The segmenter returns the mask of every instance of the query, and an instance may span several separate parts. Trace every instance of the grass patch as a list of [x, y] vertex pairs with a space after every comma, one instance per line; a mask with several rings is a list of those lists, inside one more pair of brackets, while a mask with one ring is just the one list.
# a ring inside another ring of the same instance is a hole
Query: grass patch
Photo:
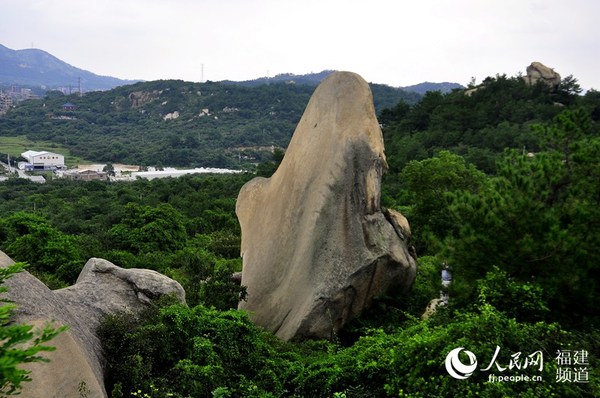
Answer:
[[[81, 163], [91, 163], [84, 159], [71, 155], [70, 150], [58, 143], [47, 141], [33, 141], [24, 136], [18, 136], [14, 137], [0, 137], [0, 153], [9, 154], [14, 160], [27, 150], [46, 151], [62, 154], [65, 158], [65, 164], [69, 167], [71, 167]], [[0, 159], [1, 160], [6, 161], [6, 159]]]

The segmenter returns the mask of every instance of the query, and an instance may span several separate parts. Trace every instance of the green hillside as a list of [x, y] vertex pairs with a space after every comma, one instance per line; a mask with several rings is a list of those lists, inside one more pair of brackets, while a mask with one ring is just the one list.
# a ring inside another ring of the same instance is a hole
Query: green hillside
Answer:
[[[76, 95], [67, 96], [51, 91], [43, 100], [31, 100], [20, 104], [0, 120], [0, 136], [11, 137], [23, 136], [32, 141], [54, 142], [70, 150], [73, 155], [92, 161], [129, 163], [150, 166], [161, 165], [193, 167], [204, 166], [239, 168], [271, 156], [267, 149], [273, 146], [285, 148], [315, 87], [310, 85], [278, 83], [251, 87], [221, 83], [193, 83], [169, 80], [139, 83], [101, 92], [90, 92], [80, 97]], [[401, 100], [414, 104], [420, 97], [388, 86], [374, 85], [373, 89], [376, 106], [379, 110], [392, 106]], [[73, 111], [64, 111], [64, 103], [73, 103], [77, 108]]]

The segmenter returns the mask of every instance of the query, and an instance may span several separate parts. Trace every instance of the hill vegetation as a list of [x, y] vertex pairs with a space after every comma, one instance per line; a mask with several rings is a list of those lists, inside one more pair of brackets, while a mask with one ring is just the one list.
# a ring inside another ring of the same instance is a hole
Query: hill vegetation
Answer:
[[[66, 96], [58, 92], [51, 92], [42, 100], [26, 101], [10, 111], [6, 116], [0, 119], [0, 137], [24, 137], [31, 141], [51, 142], [66, 148], [74, 156], [97, 162], [116, 162], [150, 166], [164, 165], [180, 167], [218, 167], [241, 168], [271, 156], [272, 147], [286, 147], [315, 87], [310, 85], [280, 83], [250, 87], [220, 83], [192, 83], [172, 80], [139, 83], [102, 92], [92, 92], [80, 97], [76, 95]], [[401, 100], [413, 103], [420, 97], [388, 86], [373, 85], [376, 106], [380, 109], [392, 106]], [[68, 102], [76, 105], [76, 110], [64, 110], [63, 105]]]
[[[566, 78], [556, 90], [540, 84], [528, 87], [520, 77], [490, 76], [470, 97], [461, 91], [427, 93], [418, 103], [398, 102], [380, 111], [390, 169], [383, 181], [383, 205], [402, 211], [409, 219], [419, 258], [419, 273], [410, 295], [382, 297], [369, 312], [346, 328], [334, 341], [282, 342], [251, 324], [247, 317], [235, 309], [245, 290], [231, 281], [229, 273], [240, 269], [239, 228], [234, 212], [238, 188], [255, 175], [215, 176], [187, 176], [176, 179], [114, 183], [53, 180], [42, 186], [15, 178], [0, 185], [0, 248], [16, 260], [28, 262], [30, 271], [54, 288], [72, 284], [87, 257], [103, 257], [121, 266], [152, 268], [180, 281], [187, 291], [188, 307], [165, 302], [135, 320], [125, 315], [108, 318], [102, 330], [108, 361], [108, 389], [113, 396], [192, 397], [271, 397], [282, 396], [311, 397], [469, 397], [540, 396], [585, 397], [600, 396], [600, 320], [595, 304], [600, 298], [600, 174], [600, 95], [593, 90], [582, 96], [574, 78]], [[211, 83], [199, 86], [181, 82], [153, 82], [120, 89], [108, 96], [84, 97], [75, 119], [59, 125], [45, 116], [25, 128], [19, 125], [54, 110], [23, 106], [2, 122], [2, 131], [43, 132], [37, 123], [45, 123], [57, 141], [68, 142], [85, 128], [125, 139], [132, 135], [149, 165], [164, 160], [138, 128], [160, 126], [162, 152], [179, 149], [173, 145], [198, 136], [202, 123], [216, 125], [234, 114], [239, 130], [262, 129], [270, 118], [289, 124], [302, 113], [283, 93], [309, 97], [311, 89], [297, 85], [273, 84], [254, 91]], [[210, 150], [211, 139], [222, 146], [284, 144], [290, 133], [272, 134], [274, 141], [217, 128], [220, 136], [198, 138]], [[448, 353], [461, 347], [475, 354], [479, 364], [467, 381], [451, 378], [445, 365]], [[440, 297], [441, 262], [447, 262], [454, 277], [448, 291], [451, 300], [427, 319], [420, 319], [429, 301]], [[259, 172], [269, 176], [283, 155], [278, 151], [276, 158], [260, 165]], [[120, 128], [94, 130], [102, 117]], [[131, 92], [156, 93], [142, 105]], [[46, 107], [61, 105], [62, 99], [46, 99]], [[578, 363], [558, 360], [567, 351]], [[199, 107], [208, 107], [210, 115], [196, 117]], [[181, 112], [177, 120], [163, 120], [165, 114]], [[252, 91], [256, 106], [241, 100]], [[494, 382], [493, 377], [513, 377], [512, 381]], [[534, 380], [514, 381], [516, 376], [526, 376]], [[239, 108], [229, 116], [224, 107]]]

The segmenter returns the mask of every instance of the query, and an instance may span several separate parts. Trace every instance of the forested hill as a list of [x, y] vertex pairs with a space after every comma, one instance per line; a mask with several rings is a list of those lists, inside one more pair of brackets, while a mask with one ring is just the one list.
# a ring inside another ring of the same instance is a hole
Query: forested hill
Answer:
[[[316, 85], [278, 83], [251, 87], [216, 82], [196, 83], [172, 80], [159, 80], [120, 87], [104, 92], [91, 92], [81, 96], [76, 95], [66, 96], [58, 92], [49, 92], [43, 100], [25, 101], [0, 120], [0, 136], [26, 136], [29, 140], [53, 142], [69, 149], [71, 154], [91, 161], [132, 163], [146, 165], [240, 167], [244, 159], [259, 160], [266, 155], [259, 147], [286, 147]], [[383, 85], [372, 85], [375, 105], [378, 110], [395, 106], [400, 100], [413, 104], [420, 99], [419, 95]], [[64, 110], [65, 102], [75, 105], [75, 110]]]
[[[394, 171], [400, 171], [409, 161], [425, 159], [444, 149], [459, 154], [485, 172], [494, 174], [496, 161], [504, 150], [510, 148], [533, 153], [540, 149], [540, 141], [533, 128], [536, 124], [549, 122], [558, 114], [566, 109], [585, 108], [594, 122], [600, 121], [600, 93], [592, 90], [581, 96], [582, 90], [573, 76], [566, 76], [558, 87], [551, 87], [542, 83], [530, 86], [519, 76], [496, 75], [485, 79], [481, 85], [465, 90], [456, 90], [443, 94], [439, 91], [427, 92], [419, 103], [413, 106], [406, 103], [400, 103], [393, 108], [385, 110], [379, 114], [379, 120], [383, 125], [389, 164]], [[594, 129], [598, 132], [597, 122]]]

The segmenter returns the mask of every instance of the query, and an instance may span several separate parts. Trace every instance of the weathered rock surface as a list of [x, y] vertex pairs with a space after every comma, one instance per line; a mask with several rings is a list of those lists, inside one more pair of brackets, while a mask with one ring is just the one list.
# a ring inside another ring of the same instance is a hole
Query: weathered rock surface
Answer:
[[416, 263], [409, 253], [407, 242], [410, 233], [406, 219], [398, 213], [383, 210], [380, 205], [380, 188], [381, 176], [387, 167], [381, 130], [377, 121], [369, 86], [359, 75], [347, 72], [336, 72], [323, 81], [313, 95], [296, 129], [280, 167], [270, 179], [255, 178], [244, 186], [239, 194], [236, 211], [242, 230], [241, 252], [243, 257], [242, 285], [247, 286], [248, 298], [239, 308], [249, 311], [252, 320], [286, 340], [310, 337], [331, 338], [347, 321], [356, 316], [377, 296], [395, 289], [407, 290], [413, 283], [416, 271]]
[[[8, 297], [18, 305], [14, 321], [20, 323], [28, 323], [41, 327], [50, 322], [57, 327], [61, 325], [67, 325], [69, 329], [50, 342], [57, 350], [43, 355], [51, 360], [50, 364], [29, 364], [27, 368], [32, 370], [32, 382], [24, 383], [22, 397], [54, 397], [59, 398], [80, 397], [79, 387], [83, 384], [88, 391], [87, 397], [107, 397], [104, 387], [102, 346], [95, 332], [103, 316], [120, 311], [127, 311], [134, 314], [146, 306], [151, 300], [166, 294], [175, 294], [183, 303], [185, 299], [184, 290], [178, 283], [154, 271], [137, 269], [122, 269], [103, 259], [92, 258], [87, 262], [78, 279], [76, 284], [68, 288], [52, 291], [36, 278], [27, 272], [18, 273], [6, 282], [9, 289]], [[0, 267], [4, 267], [14, 262], [0, 250]]]
[[551, 87], [556, 87], [560, 84], [561, 80], [561, 76], [556, 72], [552, 69], [546, 66], [539, 62], [532, 62], [526, 69], [527, 74], [523, 77], [527, 83], [531, 85], [535, 85], [539, 80]]

